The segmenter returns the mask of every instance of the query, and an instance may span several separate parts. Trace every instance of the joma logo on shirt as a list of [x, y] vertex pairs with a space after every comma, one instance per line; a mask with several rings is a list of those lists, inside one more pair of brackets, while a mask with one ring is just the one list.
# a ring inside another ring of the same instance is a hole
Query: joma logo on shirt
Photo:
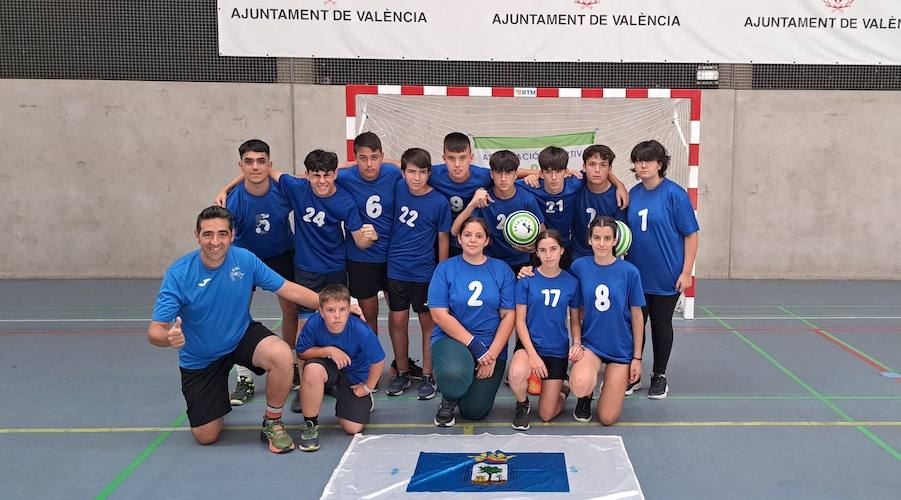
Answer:
[[205, 279], [198, 283], [198, 287], [205, 287], [211, 280], [211, 278], [205, 278]]

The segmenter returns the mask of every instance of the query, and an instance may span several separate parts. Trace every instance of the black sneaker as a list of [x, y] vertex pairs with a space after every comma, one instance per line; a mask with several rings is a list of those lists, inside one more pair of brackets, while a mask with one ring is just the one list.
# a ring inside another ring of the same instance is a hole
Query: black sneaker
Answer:
[[530, 427], [529, 417], [530, 409], [530, 403], [527, 397], [526, 401], [522, 402], [517, 401], [515, 407], [515, 413], [512, 424], [513, 429], [521, 431], [527, 431]]
[[664, 374], [652, 374], [651, 383], [647, 397], [651, 399], [656, 399], [658, 400], [666, 398], [668, 393], [668, 386], [666, 378]]
[[390, 379], [386, 392], [387, 396], [401, 396], [412, 384], [408, 372], [401, 372]]
[[301, 401], [298, 393], [294, 390], [294, 398], [292, 401], [290, 408], [291, 412], [299, 414], [302, 413]]
[[457, 404], [457, 401], [453, 401], [442, 398], [442, 400], [439, 406], [434, 420], [434, 424], [439, 427], [450, 427], [455, 425], [455, 412]]
[[293, 367], [293, 372], [292, 385], [291, 390], [296, 391], [300, 388], [300, 378], [298, 366], [295, 364]]
[[577, 403], [573, 415], [574, 419], [579, 422], [591, 422], [591, 410], [592, 396], [587, 396], [585, 397], [581, 397], [577, 399]]
[[234, 391], [230, 396], [230, 402], [231, 406], [240, 406], [246, 403], [253, 398], [255, 391], [254, 380], [244, 377], [239, 377]]
[[629, 384], [625, 393], [626, 396], [632, 395], [634, 392], [642, 388], [642, 385], [640, 377], [636, 382], [632, 383]]
[[[416, 364], [416, 361], [411, 358], [408, 358], [408, 368], [407, 373], [410, 378], [418, 379], [422, 378], [423, 374], [422, 367]], [[396, 359], [392, 361], [390, 368], [390, 372], [392, 376], [396, 376], [398, 373], [397, 368]]]

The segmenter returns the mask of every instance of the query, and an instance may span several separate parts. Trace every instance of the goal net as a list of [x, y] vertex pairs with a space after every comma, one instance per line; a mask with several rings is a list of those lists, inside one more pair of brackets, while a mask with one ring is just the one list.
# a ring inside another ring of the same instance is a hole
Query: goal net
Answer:
[[[608, 145], [617, 156], [613, 164], [613, 173], [630, 188], [638, 182], [630, 170], [629, 154], [635, 145], [651, 138], [663, 144], [672, 157], [667, 176], [688, 190], [696, 207], [697, 191], [697, 153], [699, 134], [700, 91], [690, 90], [683, 91], [656, 89], [549, 89], [553, 96], [547, 96], [548, 89], [527, 89], [460, 87], [347, 86], [347, 118], [348, 159], [352, 158], [352, 138], [364, 131], [372, 131], [380, 137], [386, 158], [399, 158], [408, 147], [420, 147], [429, 151], [435, 163], [441, 163], [444, 135], [454, 131], [469, 135], [474, 144], [484, 142], [483, 138], [497, 138], [492, 143], [501, 145], [512, 137], [510, 144], [522, 144], [524, 138], [538, 139], [537, 150], [554, 143], [541, 144], [541, 137], [593, 133], [595, 143]], [[686, 295], [683, 314], [686, 318], [694, 317], [693, 288]], [[581, 165], [581, 150], [566, 148], [575, 157], [570, 166]], [[475, 164], [485, 168], [489, 163], [476, 152]], [[523, 167], [537, 165], [537, 161], [523, 161]]]

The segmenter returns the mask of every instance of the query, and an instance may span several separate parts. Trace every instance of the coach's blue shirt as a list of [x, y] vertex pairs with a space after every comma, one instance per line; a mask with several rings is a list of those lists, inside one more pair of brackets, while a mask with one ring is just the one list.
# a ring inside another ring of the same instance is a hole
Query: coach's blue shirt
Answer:
[[297, 178], [284, 173], [279, 180], [283, 189], [291, 203], [295, 216], [295, 249], [294, 266], [304, 271], [316, 273], [328, 273], [344, 270], [346, 266], [345, 259], [344, 232], [341, 225], [349, 232], [357, 231], [363, 226], [357, 209], [351, 197], [338, 187], [335, 193], [328, 197], [320, 198], [314, 194], [309, 180]]
[[539, 355], [553, 357], [567, 357], [570, 346], [568, 308], [578, 308], [580, 303], [579, 282], [573, 275], [563, 270], [558, 276], [551, 278], [542, 275], [539, 269], [535, 267], [534, 276], [521, 279], [516, 284], [515, 300], [517, 305], [527, 305], [526, 323], [530, 338]]
[[358, 262], [377, 263], [385, 263], [387, 256], [389, 237], [392, 227], [392, 218], [394, 210], [394, 191], [396, 184], [402, 177], [401, 170], [395, 164], [383, 163], [376, 179], [370, 181], [363, 178], [360, 173], [358, 164], [348, 168], [339, 170], [336, 183], [345, 193], [349, 194], [364, 224], [372, 224], [379, 237], [370, 247], [364, 250], [358, 248], [353, 238], [347, 238], [346, 242], [347, 254], [347, 259]]
[[494, 201], [489, 203], [485, 208], [476, 209], [473, 214], [484, 219], [489, 228], [491, 241], [485, 251], [486, 255], [502, 260], [512, 266], [527, 263], [530, 259], [530, 254], [514, 249], [506, 240], [503, 235], [503, 230], [507, 217], [512, 213], [519, 210], [527, 210], [536, 216], [540, 223], [544, 223], [545, 219], [544, 214], [535, 197], [527, 191], [516, 188], [513, 196], [508, 199], [499, 199], [493, 191], [488, 193]]
[[602, 193], [594, 193], [589, 190], [586, 182], [579, 194], [575, 198], [576, 206], [573, 220], [572, 233], [572, 251], [573, 259], [585, 256], [592, 256], [593, 252], [588, 242], [588, 226], [595, 217], [600, 215], [609, 216], [622, 221], [626, 220], [625, 213], [618, 208], [616, 197], [616, 187], [611, 184], [607, 190]]
[[391, 279], [421, 283], [429, 283], [436, 265], [435, 240], [439, 232], [449, 233], [451, 225], [450, 213], [447, 209], [447, 200], [434, 189], [423, 195], [417, 196], [411, 193], [405, 181], [401, 180], [396, 186], [394, 221], [389, 243], [387, 276]]
[[645, 293], [658, 295], [674, 295], [678, 293], [675, 286], [684, 264], [684, 238], [700, 230], [689, 198], [685, 190], [674, 182], [665, 177], [654, 190], [646, 190], [641, 182], [630, 190], [630, 203], [628, 209], [628, 223], [633, 236], [633, 242], [626, 258], [639, 269]]
[[[452, 316], [457, 319], [466, 330], [478, 340], [490, 347], [500, 322], [500, 309], [515, 310], [515, 278], [510, 267], [500, 260], [489, 258], [481, 265], [470, 264], [460, 255], [439, 263], [430, 282], [428, 293], [428, 304], [430, 308], [447, 308]], [[431, 338], [432, 344], [448, 336], [436, 323]], [[505, 347], [497, 359], [506, 359], [508, 351]]]
[[226, 206], [233, 215], [235, 224], [235, 245], [248, 249], [261, 259], [268, 259], [282, 254], [294, 248], [293, 233], [290, 226], [289, 217], [292, 210], [291, 205], [278, 183], [270, 180], [269, 190], [262, 196], [251, 195], [242, 183], [229, 192], [227, 199]]
[[285, 280], [265, 265], [261, 260], [248, 250], [233, 246], [227, 252], [223, 264], [214, 269], [207, 268], [202, 262], [199, 249], [176, 260], [166, 271], [153, 309], [152, 320], [163, 323], [171, 323], [180, 315], [186, 344], [179, 351], [179, 364], [184, 368], [194, 370], [205, 368], [214, 361], [235, 349], [251, 321], [249, 310], [253, 286], [257, 286], [274, 293], [284, 285]]
[[631, 319], [631, 306], [640, 307], [646, 305], [638, 270], [631, 264], [618, 258], [611, 264], [603, 266], [596, 263], [593, 256], [579, 258], [573, 262], [570, 272], [579, 279], [580, 287], [580, 301], [584, 309], [584, 317], [582, 323], [582, 345], [597, 355], [621, 363], [630, 363], [633, 356], [634, 343]]
[[367, 382], [370, 366], [385, 359], [385, 354], [376, 335], [365, 322], [353, 315], [349, 316], [344, 328], [340, 333], [334, 334], [328, 331], [324, 320], [318, 312], [307, 320], [298, 338], [296, 348], [297, 353], [301, 353], [313, 347], [336, 347], [349, 356], [351, 361], [349, 365], [343, 369], [351, 385]]
[[559, 231], [564, 240], [563, 244], [568, 247], [571, 237], [571, 232], [575, 210], [575, 201], [582, 188], [583, 182], [575, 177], [566, 177], [563, 189], [559, 194], [551, 194], [544, 190], [544, 179], [539, 180], [539, 187], [534, 189], [521, 180], [516, 181], [517, 189], [522, 188], [535, 196], [543, 207], [545, 218], [546, 229], [553, 229]]

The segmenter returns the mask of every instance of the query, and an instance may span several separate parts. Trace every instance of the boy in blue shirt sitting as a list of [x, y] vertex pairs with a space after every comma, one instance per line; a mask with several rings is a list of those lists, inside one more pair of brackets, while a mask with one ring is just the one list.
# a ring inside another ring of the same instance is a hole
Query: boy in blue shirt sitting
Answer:
[[350, 315], [350, 293], [345, 285], [333, 284], [324, 287], [319, 295], [320, 310], [308, 319], [299, 336], [296, 348], [298, 357], [304, 361], [301, 385], [301, 403], [305, 422], [299, 446], [304, 451], [315, 451], [319, 449], [318, 428], [318, 415], [326, 388], [336, 396], [335, 414], [341, 427], [349, 434], [360, 433], [369, 420], [369, 415], [374, 403], [372, 393], [384, 367], [385, 354], [376, 335], [362, 319]]

